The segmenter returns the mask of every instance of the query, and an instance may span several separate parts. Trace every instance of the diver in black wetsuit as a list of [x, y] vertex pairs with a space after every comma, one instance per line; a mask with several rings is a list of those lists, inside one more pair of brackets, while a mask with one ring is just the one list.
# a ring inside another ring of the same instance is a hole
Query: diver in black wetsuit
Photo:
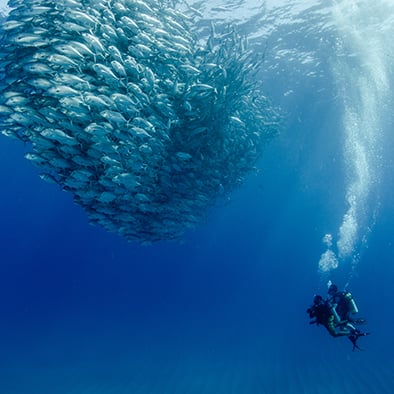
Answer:
[[322, 325], [326, 328], [330, 335], [334, 337], [347, 336], [353, 345], [353, 350], [356, 348], [362, 350], [357, 346], [357, 341], [360, 336], [368, 335], [370, 333], [363, 333], [347, 320], [338, 320], [338, 315], [333, 305], [329, 300], [325, 300], [319, 295], [314, 296], [314, 304], [306, 310], [311, 320], [310, 324]]
[[335, 323], [335, 314], [332, 307], [328, 301], [323, 299], [319, 294], [314, 297], [314, 303], [307, 311], [311, 319], [310, 324], [322, 325], [326, 328], [330, 335], [334, 337], [345, 336], [352, 334], [352, 330], [345, 325], [341, 325], [337, 326]]

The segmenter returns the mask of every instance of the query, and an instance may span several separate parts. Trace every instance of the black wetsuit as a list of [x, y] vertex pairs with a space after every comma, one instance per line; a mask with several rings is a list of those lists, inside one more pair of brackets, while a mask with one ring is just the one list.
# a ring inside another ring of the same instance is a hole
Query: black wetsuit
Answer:
[[315, 319], [309, 323], [312, 324], [323, 325], [327, 330], [331, 336], [335, 337], [344, 336], [349, 336], [352, 332], [352, 328], [345, 325], [335, 325], [335, 319], [334, 314], [332, 310], [332, 305], [327, 301], [322, 301], [321, 303], [315, 304], [307, 310], [311, 319]]
[[[334, 321], [334, 316], [331, 309], [330, 304], [326, 301], [325, 301], [318, 304], [316, 304], [309, 308], [308, 311], [310, 318], [313, 319], [310, 323], [311, 324], [323, 325], [329, 331], [330, 335], [334, 336], [338, 336], [335, 326]], [[346, 335], [345, 333], [341, 335]]]

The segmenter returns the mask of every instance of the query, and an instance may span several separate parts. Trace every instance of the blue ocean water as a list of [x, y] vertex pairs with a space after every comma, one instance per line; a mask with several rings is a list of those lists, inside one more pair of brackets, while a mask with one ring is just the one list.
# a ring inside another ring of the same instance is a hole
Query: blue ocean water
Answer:
[[[394, 208], [391, 194], [393, 183], [391, 93], [394, 49], [391, 41], [393, 6], [384, 0], [372, 3], [368, 1], [347, 1], [327, 7], [313, 3], [269, 4], [257, 14], [252, 2], [200, 5], [203, 25], [211, 19], [229, 18], [226, 9], [251, 10], [259, 16], [258, 23], [249, 14], [239, 23], [251, 36], [251, 45], [266, 52], [266, 67], [258, 76], [264, 79], [267, 97], [285, 114], [280, 135], [267, 147], [255, 173], [228, 200], [211, 209], [205, 222], [190, 230], [180, 240], [141, 246], [89, 225], [84, 211], [73, 203], [71, 195], [41, 181], [38, 170], [22, 158], [28, 148], [4, 137], [0, 145], [1, 212], [0, 307], [0, 394], [139, 393], [391, 393], [394, 389], [394, 373], [392, 323], [394, 270], [392, 265]], [[328, 279], [352, 291], [371, 335], [358, 341], [365, 351], [354, 352], [347, 338], [332, 339], [323, 328], [310, 325], [306, 310], [317, 292], [325, 295]], [[321, 255], [328, 249], [321, 239], [331, 233], [339, 267], [325, 272], [318, 268]]]

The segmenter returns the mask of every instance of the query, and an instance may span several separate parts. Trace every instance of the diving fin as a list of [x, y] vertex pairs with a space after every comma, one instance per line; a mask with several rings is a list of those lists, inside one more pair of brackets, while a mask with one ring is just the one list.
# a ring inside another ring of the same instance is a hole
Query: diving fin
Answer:
[[356, 349], [362, 351], [365, 350], [361, 348], [357, 345], [357, 341], [359, 337], [364, 336], [370, 335], [370, 333], [362, 333], [357, 330], [354, 333], [348, 336], [349, 340], [352, 342], [353, 346], [352, 352], [353, 351]]

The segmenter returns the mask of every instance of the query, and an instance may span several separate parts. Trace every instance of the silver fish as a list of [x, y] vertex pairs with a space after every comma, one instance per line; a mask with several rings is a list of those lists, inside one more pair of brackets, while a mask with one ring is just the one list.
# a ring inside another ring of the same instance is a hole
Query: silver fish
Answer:
[[55, 97], [64, 97], [75, 96], [80, 95], [78, 91], [66, 85], [58, 85], [50, 88], [47, 91], [48, 94]]
[[23, 70], [29, 73], [38, 74], [42, 74], [42, 75], [46, 74], [50, 74], [54, 73], [54, 70], [46, 64], [37, 62], [31, 62], [33, 63], [28, 63], [23, 66]]
[[42, 35], [38, 35], [22, 33], [12, 38], [10, 41], [15, 44], [22, 47], [43, 47], [48, 45], [50, 40], [44, 39], [40, 36]]
[[61, 66], [63, 70], [65, 70], [70, 67], [73, 67], [80, 71], [80, 65], [74, 60], [64, 55], [58, 54], [53, 54], [48, 57], [48, 61], [52, 64], [56, 65], [57, 66]]
[[126, 16], [122, 16], [119, 21], [123, 24], [121, 25], [128, 30], [133, 34], [138, 34], [138, 33], [140, 30], [137, 24], [130, 18]]
[[95, 53], [103, 54], [107, 51], [106, 50], [103, 44], [100, 39], [94, 35], [90, 33], [82, 33], [82, 36], [88, 45]]
[[76, 145], [79, 143], [74, 138], [66, 134], [66, 133], [59, 129], [44, 129], [41, 133], [42, 136], [51, 140], [54, 140], [67, 145]]
[[123, 125], [127, 123], [127, 121], [126, 119], [120, 112], [111, 110], [103, 110], [105, 111], [101, 111], [100, 114], [103, 118], [116, 125], [117, 126]]
[[99, 78], [101, 78], [107, 82], [111, 85], [117, 85], [119, 79], [113, 72], [109, 67], [103, 64], [95, 64], [93, 65], [93, 69], [97, 74]]

